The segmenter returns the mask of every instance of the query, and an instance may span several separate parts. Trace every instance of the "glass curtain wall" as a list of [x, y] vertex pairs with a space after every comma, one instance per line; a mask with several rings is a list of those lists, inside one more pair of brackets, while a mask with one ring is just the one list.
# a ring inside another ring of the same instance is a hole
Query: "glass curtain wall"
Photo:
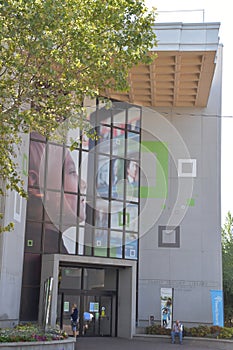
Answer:
[[[84, 255], [122, 259], [138, 259], [139, 196], [140, 140], [141, 109], [139, 107], [115, 102], [110, 110], [101, 105], [89, 114], [88, 118], [98, 136], [95, 140], [82, 135], [78, 129], [69, 132], [65, 143], [52, 142], [35, 133], [31, 133], [29, 161], [28, 195], [25, 241], [25, 247], [23, 281], [21, 307], [21, 321], [37, 321], [38, 313], [41, 262], [42, 254], [53, 253]], [[70, 149], [72, 139], [76, 139], [78, 145], [74, 151]]]

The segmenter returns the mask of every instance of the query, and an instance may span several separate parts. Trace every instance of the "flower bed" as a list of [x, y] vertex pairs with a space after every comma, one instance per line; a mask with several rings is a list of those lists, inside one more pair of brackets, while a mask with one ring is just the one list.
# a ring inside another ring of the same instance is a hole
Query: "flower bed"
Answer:
[[62, 331], [58, 328], [54, 329], [48, 329], [45, 331], [39, 327], [35, 325], [19, 325], [13, 328], [6, 328], [0, 329], [0, 343], [17, 342], [35, 342], [42, 341], [63, 340], [68, 338], [68, 334]]

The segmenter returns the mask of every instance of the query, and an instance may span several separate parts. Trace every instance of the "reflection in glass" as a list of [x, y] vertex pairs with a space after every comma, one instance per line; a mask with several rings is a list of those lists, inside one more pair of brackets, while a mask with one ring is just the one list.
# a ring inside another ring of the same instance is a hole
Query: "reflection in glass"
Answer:
[[94, 244], [94, 255], [97, 256], [107, 256], [107, 245], [108, 231], [106, 230], [97, 230], [95, 231]]
[[111, 132], [111, 128], [107, 126], [103, 125], [100, 125], [99, 127], [98, 136], [99, 134], [98, 145], [98, 152], [101, 153], [105, 153], [109, 154], [110, 152], [110, 146]]
[[78, 165], [79, 151], [75, 150], [71, 152], [67, 149], [66, 149], [64, 162], [63, 166], [64, 178], [64, 190], [67, 191], [77, 193], [78, 189]]
[[112, 198], [123, 198], [124, 190], [124, 159], [120, 159], [119, 158], [112, 160], [112, 164], [111, 162], [112, 168]]
[[126, 200], [129, 201], [138, 202], [139, 194], [139, 189], [138, 184], [137, 182], [131, 183], [128, 181], [126, 184]]
[[74, 226], [70, 227], [63, 227], [62, 232], [62, 240], [67, 252], [70, 254], [75, 254], [76, 252], [76, 240], [77, 242], [76, 235], [76, 227]]
[[[87, 180], [88, 166], [88, 153], [86, 152], [82, 152], [81, 155], [81, 163], [80, 167], [79, 172], [81, 175], [81, 184], [82, 186], [82, 181], [84, 181], [84, 184], [87, 184]], [[81, 186], [80, 185], [80, 189], [79, 189], [81, 193], [86, 193], [86, 186], [85, 188]]]
[[[75, 225], [78, 219], [83, 222], [83, 218], [84, 214], [82, 211], [82, 216], [78, 218], [77, 215], [77, 205], [78, 195], [76, 194], [64, 193], [63, 204], [62, 216], [62, 220], [63, 224], [68, 225], [66, 224]], [[84, 203], [82, 206], [82, 210], [84, 211], [84, 207], [83, 209]]]
[[137, 201], [138, 199], [138, 182], [139, 170], [138, 163], [133, 160], [126, 160], [126, 179], [127, 183], [126, 190], [126, 199], [129, 200]]
[[60, 288], [71, 289], [81, 289], [81, 282], [82, 270], [81, 268], [61, 267], [60, 268]]
[[27, 219], [31, 220], [35, 220], [40, 221], [42, 220], [43, 207], [43, 203], [41, 199], [41, 196], [43, 199], [43, 194], [41, 193], [40, 195], [37, 189], [30, 188], [28, 189], [29, 195], [27, 203]]
[[75, 128], [69, 128], [67, 132], [67, 134], [66, 145], [71, 146], [75, 141], [79, 146], [80, 142], [80, 130], [79, 128], [73, 129]]
[[57, 145], [48, 144], [48, 152], [47, 173], [47, 178], [46, 180], [48, 189], [54, 189], [59, 190], [61, 189], [62, 175], [62, 170], [63, 166], [62, 161], [63, 152], [63, 148]]
[[61, 253], [67, 253], [67, 251], [62, 242], [60, 250], [60, 233], [59, 229], [48, 223], [46, 225], [45, 223], [44, 236], [44, 245], [43, 249], [44, 253], [59, 253], [61, 250]]
[[125, 222], [126, 230], [131, 231], [137, 232], [138, 230], [138, 205], [132, 204], [127, 204], [126, 209], [126, 213]]
[[122, 237], [122, 232], [112, 231], [110, 233], [110, 257], [117, 258], [122, 258], [122, 246], [123, 242]]
[[[45, 143], [32, 141], [30, 143], [29, 168], [29, 177], [28, 181], [29, 191], [29, 197], [30, 195], [30, 191], [33, 192], [32, 195], [40, 197], [40, 189], [44, 189], [44, 182], [45, 162], [45, 158], [46, 160], [45, 153]], [[39, 135], [38, 134], [33, 132], [32, 134], [31, 132], [31, 136], [35, 137]], [[34, 191], [30, 188], [35, 187]]]
[[141, 125], [140, 121], [141, 109], [135, 107], [132, 108], [128, 109], [128, 123], [127, 128], [128, 126], [128, 130], [139, 132], [140, 130]]
[[61, 197], [61, 193], [59, 192], [47, 191], [46, 193], [46, 197], [44, 203], [45, 217], [45, 221], [50, 221], [55, 225], [59, 223], [60, 219], [60, 209]]
[[88, 289], [88, 290], [100, 288], [104, 288], [105, 276], [105, 270], [103, 269], [99, 269], [85, 268], [84, 271], [84, 284], [83, 289]]
[[79, 255], [83, 255], [84, 253], [84, 227], [80, 227], [79, 229], [78, 238], [78, 253]]
[[90, 141], [88, 136], [84, 133], [83, 133], [81, 137], [81, 141], [82, 149], [85, 150], [89, 150], [89, 141]]
[[128, 259], [137, 259], [138, 249], [138, 238], [137, 234], [131, 233], [126, 233], [125, 240], [125, 258]]
[[109, 209], [108, 211], [109, 203], [109, 202], [105, 200], [101, 199], [97, 199], [96, 201], [95, 208], [96, 208], [95, 213], [95, 227], [100, 227], [107, 228], [108, 226], [108, 217]]
[[140, 145], [139, 139], [139, 135], [134, 133], [129, 132], [128, 134], [127, 141], [127, 156], [128, 158], [137, 160], [139, 159]]
[[108, 226], [108, 211], [104, 211], [103, 209], [99, 210], [96, 210], [95, 215], [95, 225], [96, 227], [100, 227], [107, 228]]
[[110, 161], [108, 157], [103, 156], [99, 156], [98, 158], [97, 175], [97, 191], [98, 195], [106, 197], [108, 197], [109, 189], [109, 163]]
[[122, 202], [113, 201], [112, 203], [111, 212], [111, 228], [115, 229], [119, 229], [121, 230], [123, 229], [124, 221], [123, 204]]
[[125, 130], [113, 128], [112, 148], [112, 154], [115, 155], [122, 157], [126, 156], [125, 155]]
[[119, 113], [114, 115], [113, 118], [113, 122], [114, 126], [116, 126], [120, 128], [125, 128], [126, 120], [126, 110], [123, 110], [119, 111]]

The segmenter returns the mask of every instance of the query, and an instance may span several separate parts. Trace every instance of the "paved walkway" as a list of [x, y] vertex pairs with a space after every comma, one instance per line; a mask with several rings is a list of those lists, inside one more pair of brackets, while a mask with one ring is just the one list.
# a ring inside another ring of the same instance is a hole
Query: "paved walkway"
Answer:
[[233, 349], [233, 343], [229, 341], [200, 340], [196, 339], [191, 339], [185, 338], [181, 346], [179, 343], [172, 345], [169, 338], [161, 338], [153, 337], [149, 338], [143, 337], [138, 337], [131, 339], [114, 338], [104, 337], [97, 337], [99, 338], [91, 337], [87, 338], [83, 337], [79, 337], [76, 342], [76, 346], [75, 350], [161, 350], [177, 350], [181, 349], [202, 350], [226, 350]]

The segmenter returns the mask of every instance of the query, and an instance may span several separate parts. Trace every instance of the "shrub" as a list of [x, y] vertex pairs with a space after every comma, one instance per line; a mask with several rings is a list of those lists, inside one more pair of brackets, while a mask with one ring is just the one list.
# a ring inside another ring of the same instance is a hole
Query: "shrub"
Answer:
[[5, 342], [32, 342], [41, 341], [62, 340], [68, 338], [68, 335], [63, 331], [62, 331], [58, 328], [53, 329], [53, 328], [48, 329], [45, 331], [38, 326], [36, 325], [26, 324], [28, 325], [19, 325], [13, 328], [6, 328], [0, 329], [0, 343]]
[[171, 331], [170, 329], [167, 329], [163, 327], [160, 325], [151, 325], [153, 326], [148, 326], [146, 329], [146, 333], [149, 334], [166, 335], [170, 335]]
[[[198, 326], [189, 328], [185, 327], [185, 334], [186, 336], [197, 337], [205, 337], [227, 339], [232, 339], [233, 337], [233, 327], [229, 327], [211, 326], [209, 327], [204, 325], [200, 325]], [[154, 325], [146, 328], [146, 334], [165, 335], [170, 335], [171, 331], [170, 329], [166, 329], [162, 327], [159, 325]]]

